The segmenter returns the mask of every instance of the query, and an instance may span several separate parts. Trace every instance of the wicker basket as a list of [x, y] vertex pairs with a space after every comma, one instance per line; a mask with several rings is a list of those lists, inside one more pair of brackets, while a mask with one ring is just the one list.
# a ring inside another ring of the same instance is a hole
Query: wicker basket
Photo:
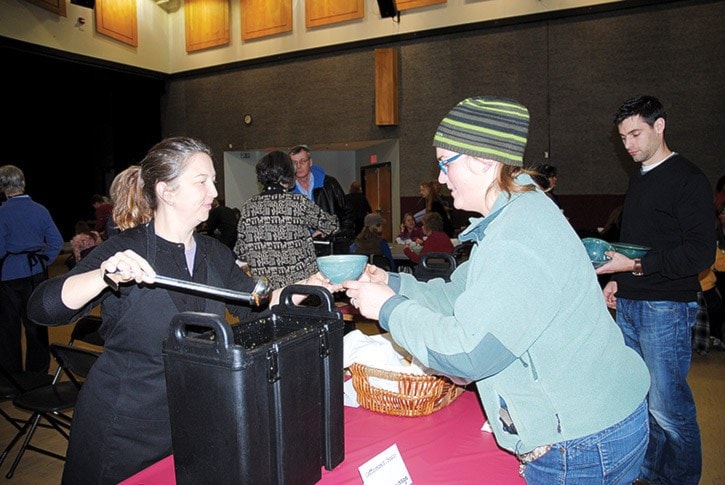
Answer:
[[[452, 403], [464, 390], [444, 377], [400, 373], [373, 368], [355, 362], [350, 367], [354, 387], [357, 393], [357, 398], [360, 405], [367, 409], [389, 415], [414, 417], [428, 415]], [[372, 386], [369, 378], [378, 378], [398, 383], [398, 393]]]

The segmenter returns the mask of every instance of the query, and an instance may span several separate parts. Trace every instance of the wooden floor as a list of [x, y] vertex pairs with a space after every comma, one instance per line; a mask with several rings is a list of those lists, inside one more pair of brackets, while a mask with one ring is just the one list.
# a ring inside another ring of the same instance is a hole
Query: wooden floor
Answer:
[[[714, 350], [705, 356], [693, 355], [693, 362], [688, 380], [695, 396], [703, 446], [703, 470], [702, 485], [712, 485], [725, 484], [725, 398], [725, 352]], [[15, 456], [17, 445], [0, 468], [0, 483], [12, 483], [16, 485], [60, 484], [63, 462], [28, 450], [11, 480], [7, 480], [5, 476]], [[57, 432], [51, 429], [39, 429], [32, 440], [34, 444], [64, 454], [67, 443]], [[3, 419], [0, 419], [0, 449], [4, 449], [15, 433], [15, 429]], [[68, 343], [71, 326], [50, 328], [50, 342]], [[358, 323], [358, 328], [368, 334], [375, 334], [379, 329], [374, 322]], [[3, 410], [16, 417], [28, 416], [13, 408], [10, 402], [0, 404]]]

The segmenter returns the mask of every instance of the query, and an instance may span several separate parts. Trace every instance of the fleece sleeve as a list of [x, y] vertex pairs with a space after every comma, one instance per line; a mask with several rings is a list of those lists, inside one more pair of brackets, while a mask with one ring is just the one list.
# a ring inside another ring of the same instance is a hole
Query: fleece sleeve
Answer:
[[[489, 247], [487, 253], [496, 257], [482, 255], [460, 267], [467, 270], [466, 280], [462, 282], [454, 280], [436, 296], [409, 284], [402, 278], [400, 295], [409, 298], [390, 301], [382, 308], [381, 319], [395, 340], [420, 360], [423, 364], [448, 374], [478, 380], [499, 372], [523, 354], [547, 328], [556, 314], [556, 303], [560, 298], [561, 290], [547, 266], [551, 264], [519, 244], [510, 241]], [[457, 283], [460, 287], [457, 296], [452, 290]], [[426, 290], [431, 290], [436, 285], [430, 285]]]

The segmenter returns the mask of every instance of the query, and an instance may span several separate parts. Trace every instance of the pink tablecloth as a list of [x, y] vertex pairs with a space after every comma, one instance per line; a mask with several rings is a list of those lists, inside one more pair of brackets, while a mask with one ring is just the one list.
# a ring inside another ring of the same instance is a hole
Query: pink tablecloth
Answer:
[[[396, 443], [414, 484], [439, 484], [443, 483], [472, 484], [519, 485], [525, 483], [518, 475], [518, 462], [515, 457], [498, 448], [491, 433], [480, 430], [485, 420], [476, 395], [471, 392], [466, 392], [451, 405], [429, 416], [414, 418], [393, 417], [372, 412], [362, 408], [345, 408], [345, 461], [331, 472], [323, 469], [320, 484], [361, 484], [362, 480], [357, 467]], [[173, 456], [169, 456], [126, 480], [120, 485], [175, 485]]]

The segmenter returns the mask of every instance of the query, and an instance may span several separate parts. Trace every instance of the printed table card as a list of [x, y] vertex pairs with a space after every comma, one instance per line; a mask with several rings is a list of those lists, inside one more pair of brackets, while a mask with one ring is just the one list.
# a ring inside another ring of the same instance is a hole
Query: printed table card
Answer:
[[411, 485], [413, 482], [400, 454], [397, 444], [393, 445], [358, 467], [361, 476], [365, 485]]

